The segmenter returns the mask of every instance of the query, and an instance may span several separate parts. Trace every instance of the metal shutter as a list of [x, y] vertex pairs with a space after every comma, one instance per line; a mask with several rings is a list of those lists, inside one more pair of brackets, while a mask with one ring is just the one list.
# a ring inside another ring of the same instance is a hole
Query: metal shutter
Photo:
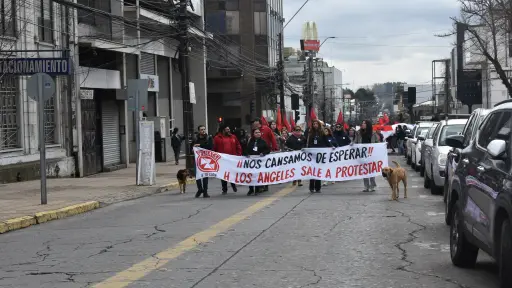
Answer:
[[113, 165], [121, 164], [121, 150], [119, 130], [119, 113], [118, 108], [114, 100], [107, 100], [102, 102], [102, 107], [101, 111], [102, 119], [102, 128], [103, 150], [103, 166], [105, 167]]
[[140, 65], [140, 73], [143, 74], [155, 75], [155, 55], [141, 52]]

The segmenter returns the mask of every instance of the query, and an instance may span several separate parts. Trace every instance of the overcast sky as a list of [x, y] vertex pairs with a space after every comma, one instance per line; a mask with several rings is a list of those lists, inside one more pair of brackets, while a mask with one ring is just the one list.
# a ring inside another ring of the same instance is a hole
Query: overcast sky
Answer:
[[[458, 15], [459, 10], [457, 0], [310, 0], [301, 11], [284, 30], [285, 46], [299, 48], [302, 26], [305, 21], [316, 21], [320, 41], [330, 36], [339, 37], [335, 39], [329, 39], [322, 47], [319, 55], [343, 72], [343, 83], [351, 83], [350, 88], [355, 88], [376, 83], [399, 81], [414, 84], [430, 84], [432, 60], [445, 58], [449, 58], [454, 37], [440, 38], [434, 35], [450, 32], [452, 28], [450, 17]], [[285, 22], [289, 20], [305, 0], [283, 0]]]

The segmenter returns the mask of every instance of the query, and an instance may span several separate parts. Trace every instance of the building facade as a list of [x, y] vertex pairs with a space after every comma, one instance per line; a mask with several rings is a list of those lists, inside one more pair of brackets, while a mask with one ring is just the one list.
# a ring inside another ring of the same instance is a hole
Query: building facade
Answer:
[[[48, 165], [46, 174], [52, 176], [84, 176], [121, 169], [136, 161], [135, 126], [135, 112], [128, 107], [126, 87], [129, 79], [148, 79], [148, 100], [141, 114], [147, 120], [155, 121], [155, 137], [164, 139], [163, 146], [157, 153], [157, 161], [170, 161], [172, 157], [170, 142], [170, 129], [177, 127], [183, 131], [183, 115], [180, 72], [178, 66], [175, 15], [169, 15], [172, 3], [162, 0], [161, 5], [133, 0], [119, 1], [115, 0], [97, 1], [84, 0], [57, 2], [47, 0], [37, 1], [32, 5], [13, 6], [16, 32], [4, 31], [15, 35], [1, 39], [5, 45], [37, 52], [15, 52], [1, 58], [52, 58], [62, 57], [61, 49], [70, 49], [71, 76], [54, 76], [58, 91], [53, 98], [45, 103], [45, 131]], [[36, 103], [27, 96], [26, 76], [13, 76], [5, 74], [2, 78], [0, 97], [0, 166], [11, 171], [4, 181], [12, 181], [12, 173], [19, 174], [18, 179], [25, 180], [40, 178], [37, 170], [39, 157], [37, 130]], [[195, 87], [194, 123], [206, 123], [206, 67], [204, 41], [203, 5], [201, 1], [194, 0], [194, 10], [189, 8], [191, 18], [190, 39], [190, 75]], [[54, 53], [43, 50], [60, 50]], [[35, 170], [30, 174], [27, 169]]]
[[211, 131], [218, 127], [217, 119], [222, 117], [224, 122], [233, 127], [248, 127], [252, 118], [261, 116], [265, 110], [275, 110], [277, 84], [274, 76], [278, 59], [278, 35], [282, 30], [284, 20], [283, 15], [283, 0], [255, 0], [251, 1], [235, 0], [205, 0], [205, 26], [207, 31], [212, 33], [213, 40], [207, 42], [207, 62], [208, 112], [209, 110], [208, 121]]
[[31, 73], [46, 72], [51, 75], [55, 83], [55, 94], [43, 103], [44, 107], [44, 142], [47, 162], [46, 173], [49, 177], [71, 176], [75, 173], [76, 158], [74, 154], [70, 115], [72, 91], [73, 80], [70, 61], [67, 62], [68, 73], [58, 73], [51, 67], [39, 67], [30, 71], [20, 68], [20, 62], [30, 63], [32, 69], [46, 59], [53, 66], [57, 58], [68, 58], [70, 46], [69, 32], [74, 18], [63, 8], [49, 0], [34, 1], [29, 5], [13, 0], [1, 0], [1, 19], [0, 57], [2, 73], [0, 75], [0, 183], [39, 179], [41, 174], [39, 164], [40, 154], [38, 110], [39, 103], [31, 98], [37, 96], [30, 92], [27, 83]]

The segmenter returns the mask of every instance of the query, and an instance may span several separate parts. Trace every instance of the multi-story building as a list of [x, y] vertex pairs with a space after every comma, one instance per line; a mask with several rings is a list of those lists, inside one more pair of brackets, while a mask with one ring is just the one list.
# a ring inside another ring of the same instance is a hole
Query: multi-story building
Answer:
[[342, 72], [334, 66], [329, 66], [327, 62], [320, 58], [316, 58], [314, 64], [314, 84], [315, 82], [314, 106], [318, 112], [320, 118], [329, 123], [332, 123], [336, 121], [338, 114], [342, 108]]
[[[302, 51], [296, 51], [295, 49], [288, 47], [284, 47], [284, 69], [287, 82], [289, 86], [285, 90], [285, 107], [287, 111], [291, 109], [291, 94], [299, 94], [300, 100], [304, 98], [303, 91], [303, 87], [307, 84], [306, 63], [307, 63], [306, 59], [303, 55]], [[296, 122], [296, 124], [305, 123], [306, 115], [306, 107], [303, 101], [301, 100], [299, 102], [299, 117]], [[292, 116], [295, 118], [294, 111]]]
[[[1, 69], [0, 78], [0, 183], [36, 179], [40, 179], [39, 158], [39, 139], [38, 102], [31, 98], [37, 96], [28, 92], [27, 81], [32, 73], [45, 72], [53, 77], [56, 93], [40, 105], [44, 105], [44, 141], [47, 163], [46, 173], [50, 176], [68, 176], [74, 174], [75, 168], [74, 146], [70, 115], [72, 91], [68, 89], [72, 79], [71, 64], [67, 51], [70, 47], [69, 32], [73, 22], [73, 17], [58, 5], [49, 0], [30, 1], [1, 0], [0, 28], [0, 65]], [[64, 69], [58, 72], [56, 65]], [[56, 61], [61, 61], [62, 66]]]
[[277, 97], [275, 73], [278, 59], [278, 43], [284, 20], [283, 15], [283, 0], [255, 0], [251, 1], [235, 0], [205, 0], [205, 29], [213, 34], [212, 40], [207, 43], [207, 55], [208, 61], [207, 68], [208, 106], [208, 121], [211, 127], [217, 124], [217, 118], [222, 117], [231, 127], [247, 127], [252, 119], [263, 114], [263, 110], [274, 110]]
[[[33, 5], [24, 5], [19, 1], [1, 0], [3, 7], [15, 11], [12, 29], [4, 26], [2, 43], [18, 50], [30, 50], [25, 52], [12, 51], [1, 56], [5, 58], [67, 58], [70, 63], [71, 76], [54, 76], [58, 89], [54, 97], [45, 103], [45, 125], [48, 165], [46, 174], [65, 176], [75, 175], [84, 176], [122, 168], [136, 161], [135, 136], [135, 116], [128, 106], [126, 86], [129, 79], [149, 79], [148, 100], [142, 116], [156, 121], [155, 128], [166, 141], [167, 161], [171, 159], [169, 129], [176, 126], [183, 131], [181, 84], [176, 51], [178, 43], [174, 38], [177, 32], [176, 15], [171, 14], [172, 2], [161, 0], [161, 3], [131, 0], [120, 1], [62, 0], [48, 0], [34, 1]], [[9, 169], [10, 173], [5, 179], [17, 178], [22, 180], [38, 178], [39, 171], [34, 164], [39, 159], [37, 130], [36, 103], [27, 96], [26, 76], [15, 76], [5, 73], [0, 80], [0, 169]], [[206, 66], [203, 41], [205, 36], [202, 17], [203, 6], [201, 0], [193, 0], [194, 9], [189, 8], [191, 18], [190, 39], [190, 80], [195, 86], [194, 123], [206, 123]], [[70, 49], [70, 56], [60, 51]], [[6, 2], [19, 5], [10, 7]], [[9, 17], [1, 23], [8, 23]]]

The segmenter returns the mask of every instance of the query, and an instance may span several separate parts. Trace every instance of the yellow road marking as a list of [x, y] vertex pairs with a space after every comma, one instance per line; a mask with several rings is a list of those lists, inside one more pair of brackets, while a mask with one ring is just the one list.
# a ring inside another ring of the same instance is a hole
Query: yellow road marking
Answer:
[[191, 236], [178, 244], [156, 254], [155, 256], [142, 261], [92, 287], [96, 288], [123, 288], [138, 280], [142, 279], [150, 273], [166, 265], [172, 260], [206, 242], [240, 222], [279, 199], [294, 191], [297, 186], [289, 186], [271, 196], [264, 199], [256, 203], [242, 211], [227, 218], [203, 231]]

